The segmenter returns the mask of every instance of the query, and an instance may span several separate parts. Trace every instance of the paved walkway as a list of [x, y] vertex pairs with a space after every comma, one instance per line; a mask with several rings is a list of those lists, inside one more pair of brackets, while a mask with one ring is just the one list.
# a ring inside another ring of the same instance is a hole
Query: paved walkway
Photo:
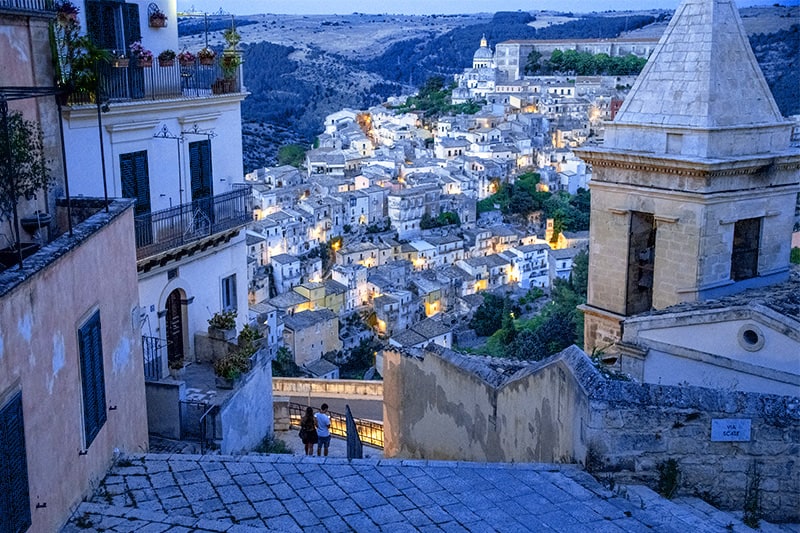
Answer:
[[[712, 520], [709, 514], [695, 514], [691, 506], [674, 504], [641, 487], [631, 499], [610, 493], [589, 475], [571, 466], [540, 464], [499, 464], [373, 459], [354, 460], [280, 455], [219, 456], [148, 454], [124, 459], [111, 469], [90, 501], [81, 504], [63, 531], [69, 533], [92, 531], [183, 532], [220, 532], [241, 533], [261, 531], [400, 532], [516, 532], [539, 531], [643, 532], [650, 531], [702, 532], [725, 531], [730, 515]], [[738, 525], [731, 520], [732, 531], [745, 531]]]

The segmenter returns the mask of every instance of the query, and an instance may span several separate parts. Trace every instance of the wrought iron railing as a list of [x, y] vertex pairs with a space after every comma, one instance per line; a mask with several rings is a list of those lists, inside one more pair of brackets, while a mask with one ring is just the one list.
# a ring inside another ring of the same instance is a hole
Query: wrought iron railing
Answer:
[[161, 379], [162, 365], [162, 359], [163, 351], [166, 345], [166, 341], [157, 337], [143, 336], [142, 338], [144, 358], [144, 371], [145, 379], [151, 381], [157, 381]]
[[5, 11], [26, 13], [37, 14], [37, 13], [48, 14], [55, 12], [54, 0], [0, 0], [0, 11]]
[[246, 185], [222, 194], [202, 199], [163, 210], [135, 217], [135, 226], [137, 250], [137, 259], [148, 257], [248, 223], [252, 220], [252, 202], [251, 187]]
[[[219, 94], [237, 93], [243, 91], [240, 69], [232, 76], [223, 72], [219, 57], [212, 65], [201, 64], [199, 60], [189, 63], [181, 63], [177, 59], [167, 64], [161, 63], [156, 59], [149, 63], [142, 63], [135, 57], [127, 59], [103, 62], [98, 65], [100, 85], [99, 91], [101, 102], [116, 102], [206, 97]], [[77, 91], [70, 96], [70, 104], [92, 104], [96, 102], [97, 95], [92, 92]]]
[[[353, 418], [356, 430], [361, 442], [368, 445], [382, 449], [384, 440], [383, 423], [363, 419]], [[343, 414], [328, 411], [328, 414], [331, 419], [330, 431], [331, 435], [344, 438], [348, 438], [347, 425], [347, 417]], [[300, 404], [290, 402], [288, 405], [290, 416], [290, 425], [296, 427], [300, 428], [300, 421], [305, 412], [307, 406]]]

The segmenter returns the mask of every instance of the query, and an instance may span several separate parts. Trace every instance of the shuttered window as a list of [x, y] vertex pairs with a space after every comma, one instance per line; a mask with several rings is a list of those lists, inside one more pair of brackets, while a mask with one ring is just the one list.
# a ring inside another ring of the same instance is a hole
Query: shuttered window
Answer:
[[98, 310], [79, 328], [79, 345], [83, 399], [84, 424], [86, 448], [88, 448], [106, 421], [105, 392], [100, 316]]
[[222, 300], [222, 308], [226, 311], [237, 311], [236, 280], [236, 275], [234, 274], [221, 280]]
[[137, 199], [135, 210], [136, 215], [146, 214], [150, 212], [151, 208], [147, 151], [139, 151], [120, 155], [120, 171], [123, 197]]
[[141, 39], [139, 8], [138, 4], [110, 1], [86, 1], [87, 33], [95, 44], [102, 49], [115, 50], [126, 54], [131, 43]]
[[192, 200], [194, 201], [212, 196], [213, 195], [211, 151], [210, 140], [205, 140], [189, 143], [189, 150]]
[[20, 533], [28, 530], [31, 525], [31, 518], [30, 507], [22, 405], [22, 394], [18, 391], [0, 410], [0, 532]]

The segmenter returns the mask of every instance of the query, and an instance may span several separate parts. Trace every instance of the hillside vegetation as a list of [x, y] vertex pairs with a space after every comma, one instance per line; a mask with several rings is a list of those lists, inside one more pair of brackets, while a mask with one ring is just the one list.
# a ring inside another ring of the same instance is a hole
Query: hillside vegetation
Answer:
[[[448, 82], [452, 75], [471, 65], [473, 54], [484, 34], [491, 46], [508, 39], [548, 39], [611, 38], [638, 28], [661, 27], [670, 16], [664, 13], [654, 15], [609, 13], [582, 15], [563, 13], [547, 16], [562, 23], [539, 27], [535, 16], [524, 12], [501, 12], [488, 19], [486, 15], [447, 17], [447, 25], [437, 24], [443, 17], [402, 17], [394, 33], [390, 33], [391, 22], [381, 18], [381, 40], [388, 44], [382, 48], [373, 40], [355, 38], [369, 33], [379, 17], [358, 15], [339, 17], [342, 22], [319, 23], [308, 17], [270, 15], [270, 25], [254, 17], [236, 18], [236, 24], [246, 36], [250, 30], [262, 40], [292, 34], [296, 44], [284, 45], [257, 39], [243, 44], [245, 83], [251, 94], [243, 103], [244, 166], [247, 171], [276, 163], [279, 146], [290, 144], [310, 145], [320, 130], [324, 116], [345, 107], [364, 108], [383, 102], [388, 96], [409, 93], [435, 75]], [[800, 32], [796, 25], [776, 32], [750, 35], [754, 51], [782, 113], [786, 116], [800, 112]], [[192, 18], [179, 20], [181, 40], [195, 48], [203, 39], [204, 21]], [[330, 48], [342, 51], [342, 28], [354, 35], [347, 54], [331, 52], [324, 47], [326, 32], [339, 31], [339, 39]], [[218, 32], [231, 26], [230, 17], [209, 17], [209, 36], [221, 43]], [[313, 44], [299, 44], [303, 35], [313, 36]]]

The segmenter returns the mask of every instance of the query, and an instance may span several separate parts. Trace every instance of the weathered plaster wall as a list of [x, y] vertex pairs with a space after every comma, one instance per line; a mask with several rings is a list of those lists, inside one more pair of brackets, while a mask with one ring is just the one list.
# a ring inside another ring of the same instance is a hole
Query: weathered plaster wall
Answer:
[[[401, 351], [385, 350], [384, 401], [385, 456], [452, 460], [585, 462], [590, 449], [594, 458], [594, 470], [612, 475], [617, 482], [645, 482], [654, 487], [658, 478], [656, 464], [675, 458], [682, 473], [680, 491], [685, 494], [705, 494], [713, 496], [722, 508], [742, 509], [748, 469], [756, 462], [762, 476], [761, 490], [762, 504], [767, 518], [776, 521], [797, 521], [800, 517], [800, 461], [800, 398], [702, 388], [643, 384], [604, 378], [581, 350], [572, 347], [549, 359], [506, 375], [488, 370], [484, 358], [463, 356], [447, 350]], [[751, 422], [750, 440], [741, 442], [711, 442], [711, 419], [745, 419]]]
[[219, 417], [222, 431], [221, 454], [237, 454], [252, 450], [268, 435], [272, 435], [274, 422], [272, 386], [271, 385], [272, 376], [271, 359], [262, 356], [258, 364], [246, 375], [245, 380], [222, 406]]
[[[138, 302], [133, 234], [133, 210], [129, 201], [112, 203], [110, 215], [100, 212], [76, 227], [74, 238], [64, 235], [27, 260], [24, 277], [14, 268], [0, 274], [0, 287], [12, 287], [9, 293], [3, 292], [0, 308], [0, 399], [22, 390], [25, 437], [33, 531], [56, 531], [94, 484], [103, 477], [112, 460], [115, 449], [130, 453], [146, 451], [148, 445], [141, 334], [133, 325], [132, 312]], [[77, 330], [96, 309], [100, 311], [107, 420], [88, 449], [84, 442], [83, 406]]]

